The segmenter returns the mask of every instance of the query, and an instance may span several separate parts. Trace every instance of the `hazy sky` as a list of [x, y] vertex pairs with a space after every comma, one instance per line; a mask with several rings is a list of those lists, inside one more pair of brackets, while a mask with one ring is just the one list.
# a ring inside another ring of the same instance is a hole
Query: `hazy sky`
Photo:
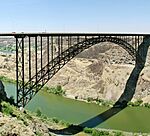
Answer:
[[150, 0], [0, 0], [0, 33], [5, 32], [41, 32], [46, 30], [48, 32], [129, 32], [150, 33]]

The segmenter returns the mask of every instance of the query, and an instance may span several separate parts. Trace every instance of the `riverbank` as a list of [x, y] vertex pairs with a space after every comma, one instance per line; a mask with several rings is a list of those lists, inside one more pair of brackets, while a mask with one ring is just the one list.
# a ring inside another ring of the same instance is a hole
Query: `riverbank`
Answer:
[[[98, 99], [91, 98], [93, 97], [88, 97], [87, 99], [83, 99], [76, 97], [75, 97], [72, 95], [67, 95], [65, 90], [59, 85], [55, 86], [57, 87], [52, 87], [44, 86], [41, 90], [46, 92], [62, 96], [63, 97], [75, 100], [82, 101], [88, 103], [92, 103], [96, 104], [100, 106], [113, 107], [113, 106], [115, 103], [115, 101], [111, 101], [100, 99], [96, 98]], [[137, 100], [131, 101], [127, 103], [127, 106], [132, 107], [139, 107], [137, 106], [143, 107], [150, 108], [150, 103], [146, 102], [142, 101], [144, 100], [138, 99]], [[0, 80], [4, 82], [9, 83], [15, 84], [17, 82], [13, 79], [11, 79], [9, 78], [4, 76], [0, 76]]]
[[60, 129], [67, 126], [66, 125], [64, 122], [57, 121], [56, 119], [51, 118], [51, 119], [46, 117], [45, 115], [39, 114], [40, 112], [38, 111], [35, 113], [30, 112], [24, 109], [20, 110], [6, 102], [2, 102], [1, 105], [2, 105], [2, 109], [0, 113], [0, 135], [3, 136], [13, 135], [22, 136], [26, 136], [24, 135], [30, 136], [34, 136], [34, 135], [38, 136], [42, 136], [46, 135], [53, 136], [53, 135], [49, 130], [49, 128], [54, 129]]
[[[114, 106], [116, 102], [115, 101], [111, 101], [100, 99], [96, 98], [98, 99], [96, 99], [89, 97], [87, 99], [83, 99], [76, 97], [75, 97], [72, 95], [67, 95], [65, 94], [65, 90], [63, 90], [61, 86], [58, 86], [50, 88], [51, 87], [46, 86], [44, 87], [40, 90], [45, 91], [46, 91], [46, 92], [62, 96], [63, 97], [75, 100], [82, 101], [88, 103], [92, 103], [96, 104], [100, 106], [112, 107]], [[136, 107], [143, 107], [150, 108], [150, 103], [144, 103], [143, 100], [139, 99], [132, 101], [130, 101], [123, 106]]]
[[[26, 135], [31, 136], [53, 136], [58, 135], [53, 132], [55, 132], [59, 133], [59, 130], [61, 130], [60, 133], [65, 134], [65, 132], [67, 133], [66, 129], [64, 128], [78, 128], [79, 126], [67, 123], [67, 122], [60, 120], [59, 120], [56, 118], [48, 118], [47, 116], [43, 115], [39, 108], [39, 110], [38, 110], [34, 113], [27, 111], [29, 110], [22, 109], [20, 110], [6, 102], [2, 102], [2, 109], [0, 113], [0, 127], [1, 127], [0, 131], [0, 135], [4, 136], [13, 135], [22, 136]], [[79, 133], [77, 133], [78, 131], [77, 130], [73, 130], [72, 133], [76, 131], [76, 133], [78, 134], [73, 134], [76, 136], [90, 136], [88, 135], [95, 136], [134, 136], [138, 135], [142, 136], [146, 136], [150, 135], [149, 133], [132, 133], [120, 131], [112, 130], [108, 129], [90, 128], [84, 128], [82, 132], [79, 131]], [[54, 130], [53, 131], [52, 133], [50, 130]], [[72, 132], [70, 131], [69, 131], [70, 133]]]
[[[57, 121], [60, 120], [64, 120], [72, 124], [80, 124], [84, 122], [89, 120], [94, 117], [94, 119], [98, 115], [109, 112], [111, 108], [109, 107], [104, 106], [100, 106], [90, 102], [82, 102], [78, 100], [74, 100], [70, 99], [44, 91], [39, 91], [39, 92], [34, 98], [26, 107], [26, 109], [35, 113], [36, 113], [38, 109], [44, 114], [51, 118], [53, 118]], [[130, 132], [141, 132], [146, 133], [150, 132], [149, 125], [150, 120], [148, 118], [150, 113], [148, 108], [142, 107], [143, 106], [131, 107], [130, 106], [119, 112], [116, 117], [116, 115], [111, 117], [107, 120], [95, 127], [98, 129], [102, 128], [103, 131], [103, 129], [116, 130], [120, 130]], [[7, 91], [8, 89], [11, 93], [11, 89], [15, 87], [14, 86], [13, 84], [5, 84], [6, 88]], [[122, 121], [126, 125], [122, 126]], [[144, 114], [144, 119], [143, 117]]]

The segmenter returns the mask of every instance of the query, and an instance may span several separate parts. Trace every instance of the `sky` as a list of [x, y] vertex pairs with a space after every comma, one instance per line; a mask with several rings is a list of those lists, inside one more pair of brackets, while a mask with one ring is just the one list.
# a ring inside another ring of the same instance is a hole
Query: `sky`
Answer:
[[0, 33], [13, 32], [50, 32], [48, 33], [55, 32], [90, 32], [109, 33], [107, 32], [116, 33], [150, 33], [150, 0], [0, 0]]

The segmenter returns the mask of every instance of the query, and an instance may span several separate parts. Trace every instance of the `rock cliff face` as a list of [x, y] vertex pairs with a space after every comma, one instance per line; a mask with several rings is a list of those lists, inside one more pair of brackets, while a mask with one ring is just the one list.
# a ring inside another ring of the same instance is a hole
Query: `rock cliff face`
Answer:
[[[94, 46], [86, 50], [73, 59], [58, 72], [48, 83], [49, 86], [61, 85], [66, 91], [66, 96], [75, 98], [87, 99], [88, 97], [92, 98], [96, 98], [116, 101], [124, 91], [126, 83], [134, 67], [135, 62], [134, 62], [132, 57], [122, 48], [114, 44], [110, 43], [103, 43]], [[136, 92], [135, 92], [133, 100], [136, 99], [142, 99], [147, 102], [150, 102], [150, 50], [149, 48], [146, 64], [139, 77], [136, 88]]]

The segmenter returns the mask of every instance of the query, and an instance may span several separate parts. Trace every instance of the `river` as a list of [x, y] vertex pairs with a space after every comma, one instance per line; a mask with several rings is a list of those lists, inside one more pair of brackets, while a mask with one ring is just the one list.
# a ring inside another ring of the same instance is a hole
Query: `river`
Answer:
[[[76, 124], [80, 124], [100, 114], [109, 109], [108, 107], [99, 106], [95, 104], [86, 103], [81, 101], [74, 100], [66, 98], [45, 92], [40, 91], [29, 103], [25, 108], [29, 110], [34, 112], [39, 108], [41, 109], [42, 113], [48, 116], [49, 117], [55, 117], [61, 120], [64, 120], [70, 123]], [[96, 126], [96, 127], [101, 128], [110, 129], [121, 130], [131, 132], [150, 132], [150, 109], [143, 107], [127, 107], [115, 115], [109, 118], [105, 121]], [[13, 95], [15, 97], [16, 93], [15, 92], [15, 85], [13, 84], [8, 83], [4, 83], [6, 91], [7, 91], [8, 95], [9, 96]], [[100, 118], [95, 118], [98, 119]]]

